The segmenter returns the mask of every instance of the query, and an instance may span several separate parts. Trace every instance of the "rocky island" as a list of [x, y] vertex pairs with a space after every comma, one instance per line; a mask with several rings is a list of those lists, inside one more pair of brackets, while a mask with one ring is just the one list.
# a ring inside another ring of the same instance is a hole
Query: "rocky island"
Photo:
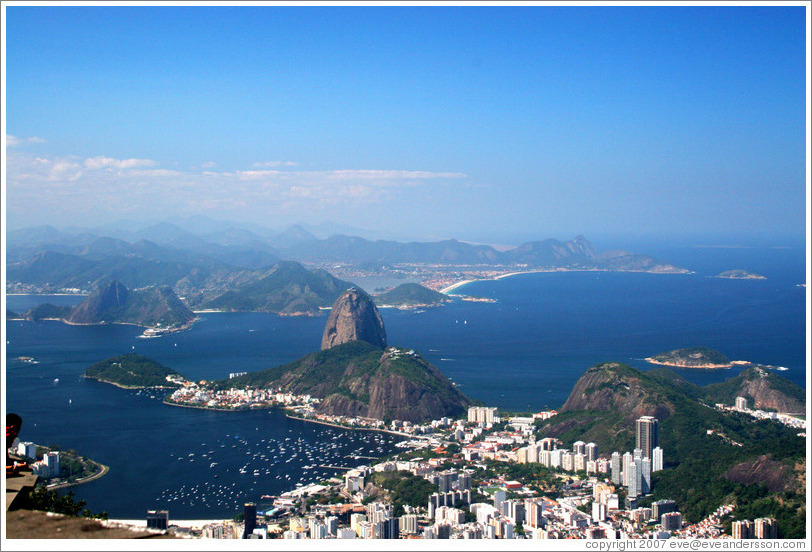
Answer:
[[648, 363], [683, 368], [714, 369], [723, 369], [730, 368], [734, 365], [726, 356], [719, 352], [705, 347], [689, 347], [665, 352], [645, 359]]
[[752, 279], [763, 280], [767, 278], [760, 274], [749, 272], [745, 270], [738, 269], [726, 271], [721, 273], [716, 276], [717, 278], [728, 279]]

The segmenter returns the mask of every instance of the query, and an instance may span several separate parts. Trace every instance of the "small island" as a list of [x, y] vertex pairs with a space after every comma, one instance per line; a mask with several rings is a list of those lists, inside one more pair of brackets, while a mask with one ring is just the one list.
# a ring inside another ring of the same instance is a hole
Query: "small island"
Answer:
[[85, 371], [84, 377], [128, 389], [157, 388], [175, 388], [180, 387], [185, 379], [181, 374], [157, 362], [142, 355], [131, 353], [120, 356], [110, 358], [95, 364]]
[[644, 359], [649, 363], [674, 367], [685, 368], [712, 369], [724, 369], [731, 368], [734, 364], [725, 355], [715, 350], [703, 347], [689, 347], [666, 352]]
[[767, 278], [759, 274], [746, 271], [746, 270], [737, 269], [726, 271], [721, 273], [716, 276], [717, 278], [728, 279], [752, 279], [763, 280]]

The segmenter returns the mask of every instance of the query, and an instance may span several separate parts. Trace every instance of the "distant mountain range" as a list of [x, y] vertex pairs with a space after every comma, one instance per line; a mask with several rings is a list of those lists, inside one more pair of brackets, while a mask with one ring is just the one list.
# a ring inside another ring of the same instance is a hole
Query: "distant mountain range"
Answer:
[[502, 252], [489, 245], [472, 244], [452, 239], [433, 242], [402, 242], [387, 240], [372, 241], [361, 237], [339, 234], [320, 240], [299, 225], [278, 233], [267, 231], [260, 233], [233, 227], [201, 233], [192, 233], [170, 222], [166, 222], [137, 230], [73, 229], [70, 233], [46, 226], [8, 232], [9, 260], [19, 264], [45, 251], [95, 260], [118, 256], [202, 266], [228, 266], [253, 269], [270, 265], [281, 259], [310, 263], [336, 262], [361, 264], [414, 263], [438, 263], [450, 265], [500, 265], [559, 268], [599, 268], [611, 270], [643, 270], [680, 273], [684, 269], [643, 255], [622, 251], [598, 252], [585, 237], [579, 236], [567, 242], [550, 239], [528, 242]]
[[168, 222], [137, 229], [133, 227], [60, 230], [47, 226], [8, 232], [7, 273], [7, 291], [51, 292], [69, 290], [90, 291], [116, 280], [131, 289], [152, 286], [169, 286], [189, 307], [197, 309], [250, 310], [283, 313], [316, 313], [320, 307], [327, 307], [349, 285], [323, 271], [309, 271], [297, 263], [326, 267], [337, 265], [365, 270], [385, 270], [395, 265], [423, 265], [441, 271], [464, 266], [505, 271], [543, 269], [639, 271], [666, 273], [689, 272], [683, 268], [643, 255], [617, 251], [600, 253], [581, 235], [566, 243], [551, 239], [526, 243], [505, 251], [455, 240], [424, 242], [371, 241], [360, 237], [339, 235], [320, 240], [299, 225], [278, 233], [232, 226], [221, 228], [209, 224], [206, 232], [195, 234]]

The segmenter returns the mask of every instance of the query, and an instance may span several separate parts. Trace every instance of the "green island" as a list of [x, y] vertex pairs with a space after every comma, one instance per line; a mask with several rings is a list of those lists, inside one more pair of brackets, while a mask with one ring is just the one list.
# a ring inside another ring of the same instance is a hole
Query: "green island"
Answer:
[[675, 367], [688, 368], [702, 368], [707, 369], [730, 368], [732, 365], [731, 361], [723, 354], [715, 350], [703, 347], [689, 347], [661, 353], [645, 359], [649, 363]]
[[763, 280], [767, 278], [760, 274], [754, 273], [744, 270], [738, 269], [726, 271], [721, 273], [716, 276], [717, 278], [728, 279], [754, 279]]

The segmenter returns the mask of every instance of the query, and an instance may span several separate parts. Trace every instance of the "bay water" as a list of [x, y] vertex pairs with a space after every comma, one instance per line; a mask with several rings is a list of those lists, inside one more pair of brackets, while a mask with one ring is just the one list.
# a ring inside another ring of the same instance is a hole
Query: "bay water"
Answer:
[[[71, 326], [55, 321], [6, 321], [6, 408], [23, 416], [22, 439], [42, 444], [59, 444], [110, 466], [108, 476], [72, 489], [94, 511], [106, 510], [112, 518], [143, 518], [147, 509], [169, 509], [171, 519], [230, 518], [248, 501], [258, 501], [260, 510], [270, 505], [261, 497], [293, 489], [297, 483], [317, 482], [342, 471], [335, 468], [357, 466], [394, 451], [401, 438], [385, 433], [343, 430], [289, 419], [280, 411], [214, 412], [163, 405], [161, 392], [124, 390], [80, 377], [88, 366], [105, 358], [130, 352], [141, 353], [196, 380], [226, 378], [230, 372], [255, 371], [289, 362], [318, 349], [326, 317], [283, 317], [259, 313], [207, 313], [188, 331], [153, 339], [139, 339], [141, 329], [131, 326]], [[415, 311], [381, 309], [390, 344], [414, 349], [440, 369], [468, 396], [509, 411], [528, 412], [560, 407], [583, 372], [597, 363], [616, 360], [644, 370], [652, 368], [643, 358], [680, 347], [703, 346], [716, 349], [731, 358], [783, 367], [781, 375], [806, 388], [806, 324], [803, 249], [726, 249], [714, 251], [686, 249], [670, 252], [695, 274], [568, 272], [525, 274], [493, 281], [478, 281], [459, 288], [458, 293], [495, 299], [494, 303], [455, 301], [445, 306]], [[41, 302], [76, 304], [82, 297], [7, 296], [7, 307], [16, 313]], [[703, 385], [736, 375], [734, 370], [675, 370], [684, 378]], [[735, 267], [765, 273], [767, 280], [725, 280], [710, 276]], [[22, 363], [20, 356], [34, 357], [38, 364]]]

